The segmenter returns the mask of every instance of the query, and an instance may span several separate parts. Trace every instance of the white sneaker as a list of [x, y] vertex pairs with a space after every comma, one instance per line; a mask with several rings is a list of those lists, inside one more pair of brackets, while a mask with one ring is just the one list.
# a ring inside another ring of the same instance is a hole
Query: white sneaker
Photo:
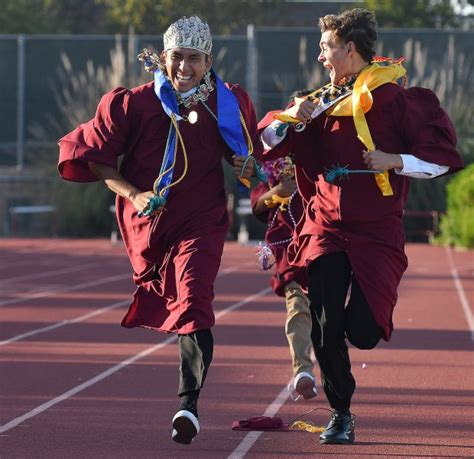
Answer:
[[173, 429], [172, 434], [172, 439], [176, 442], [183, 444], [190, 444], [195, 436], [199, 433], [200, 429], [198, 418], [191, 412], [187, 410], [180, 410], [174, 415], [172, 422]]
[[315, 377], [307, 372], [301, 372], [296, 375], [292, 383], [288, 384], [288, 389], [291, 398], [296, 402], [302, 395], [304, 399], [309, 399], [315, 397], [317, 393]]

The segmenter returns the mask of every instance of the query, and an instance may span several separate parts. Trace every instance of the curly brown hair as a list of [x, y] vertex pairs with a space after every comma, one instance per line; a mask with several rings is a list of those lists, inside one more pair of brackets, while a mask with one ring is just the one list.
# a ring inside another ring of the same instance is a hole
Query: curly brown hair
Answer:
[[336, 36], [346, 44], [350, 41], [354, 42], [357, 51], [366, 62], [371, 62], [375, 54], [375, 46], [377, 38], [377, 24], [374, 12], [364, 9], [356, 8], [354, 9], [345, 11], [337, 15], [331, 14], [325, 16], [319, 19], [319, 27], [322, 32], [328, 31], [333, 31]]

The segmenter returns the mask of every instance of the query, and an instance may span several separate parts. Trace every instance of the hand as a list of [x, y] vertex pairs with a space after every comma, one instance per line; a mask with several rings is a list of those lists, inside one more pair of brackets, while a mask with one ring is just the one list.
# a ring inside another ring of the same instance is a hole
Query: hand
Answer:
[[254, 160], [248, 160], [244, 171], [242, 171], [242, 167], [247, 157], [243, 156], [239, 156], [233, 155], [233, 167], [237, 178], [239, 178], [241, 175], [249, 180], [255, 173], [255, 165]]
[[380, 150], [368, 151], [364, 150], [363, 157], [365, 163], [370, 170], [381, 170], [381, 171], [393, 169], [403, 169], [403, 162], [401, 156], [397, 154], [386, 153]]
[[297, 188], [296, 183], [295, 177], [290, 176], [282, 175], [280, 182], [277, 186], [277, 194], [282, 197], [287, 197], [291, 196], [296, 189]]
[[307, 123], [311, 121], [311, 116], [314, 111], [317, 107], [318, 105], [308, 100], [305, 100], [299, 104], [298, 109], [296, 112], [295, 117], [296, 118], [302, 121]]
[[[133, 204], [136, 210], [141, 214], [147, 211], [149, 207], [149, 200], [156, 194], [152, 191], [148, 191], [146, 192], [139, 192], [135, 193], [130, 196], [130, 200]], [[164, 211], [164, 206], [162, 206], [155, 210], [152, 215], [155, 216], [159, 214], [163, 209]]]

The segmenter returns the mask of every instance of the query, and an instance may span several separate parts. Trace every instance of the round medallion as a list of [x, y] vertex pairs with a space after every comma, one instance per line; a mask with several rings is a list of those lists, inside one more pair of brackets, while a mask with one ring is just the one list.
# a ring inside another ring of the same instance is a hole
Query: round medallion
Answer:
[[299, 122], [301, 123], [297, 123], [294, 127], [294, 129], [296, 132], [300, 132], [302, 131], [306, 128], [306, 124], [303, 122]]
[[196, 123], [198, 119], [198, 115], [196, 111], [191, 111], [188, 116], [188, 119], [189, 123], [194, 124]]

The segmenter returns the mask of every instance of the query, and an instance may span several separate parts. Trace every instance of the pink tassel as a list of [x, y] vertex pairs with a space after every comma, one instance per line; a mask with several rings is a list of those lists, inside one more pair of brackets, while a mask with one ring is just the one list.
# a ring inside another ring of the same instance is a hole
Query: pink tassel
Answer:
[[265, 270], [269, 270], [274, 264], [275, 263], [272, 252], [270, 248], [267, 244], [260, 242], [257, 250], [257, 254], [259, 261], [261, 269], [265, 271]]

